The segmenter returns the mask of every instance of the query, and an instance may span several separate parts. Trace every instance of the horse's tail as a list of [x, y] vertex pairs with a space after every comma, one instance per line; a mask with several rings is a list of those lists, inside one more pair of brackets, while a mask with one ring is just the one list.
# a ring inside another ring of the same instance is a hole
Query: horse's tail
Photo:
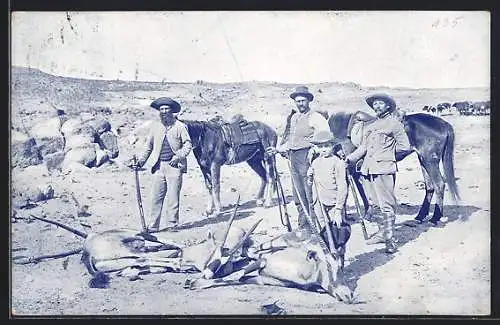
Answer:
[[[278, 136], [275, 130], [272, 128], [268, 126], [269, 128], [269, 142], [267, 148], [264, 149], [266, 149], [270, 147], [268, 146], [276, 147], [278, 140]], [[276, 180], [277, 172], [276, 167], [274, 163], [270, 163], [270, 167], [269, 170], [270, 176], [273, 181]], [[273, 160], [276, 158], [272, 157], [271, 159]]]
[[444, 148], [443, 155], [442, 160], [443, 158], [443, 163], [444, 175], [450, 191], [452, 195], [454, 201], [456, 202], [461, 200], [456, 182], [454, 170], [454, 138], [455, 138], [453, 129], [450, 125], [447, 136]]
[[274, 182], [276, 178], [277, 173], [275, 169], [274, 163], [272, 163], [273, 157], [267, 154], [267, 150], [272, 147], [277, 147], [278, 137], [277, 132], [270, 126], [262, 122], [258, 121], [251, 121], [259, 137], [262, 147], [264, 151], [263, 156], [264, 154], [264, 160], [268, 165], [269, 175]]

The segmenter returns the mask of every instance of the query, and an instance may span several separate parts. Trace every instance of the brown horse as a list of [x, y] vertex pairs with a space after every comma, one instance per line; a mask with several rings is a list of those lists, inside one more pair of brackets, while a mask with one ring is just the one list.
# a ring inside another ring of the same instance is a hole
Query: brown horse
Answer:
[[[437, 197], [433, 215], [429, 221], [436, 225], [443, 215], [443, 202], [446, 182], [455, 201], [460, 200], [454, 172], [454, 131], [452, 125], [439, 117], [423, 113], [417, 113], [401, 116], [412, 150], [405, 152], [396, 152], [396, 160], [400, 161], [413, 152], [417, 154], [423, 175], [426, 193], [421, 207], [415, 219], [421, 222], [428, 215], [432, 196], [436, 191]], [[330, 130], [342, 145], [342, 149], [346, 155], [357, 149], [350, 140], [348, 133], [352, 113], [338, 112], [330, 116], [328, 120]], [[350, 168], [350, 173], [352, 174], [363, 201], [366, 213], [369, 207], [369, 203], [360, 181], [360, 175], [354, 168]], [[355, 113], [368, 123], [376, 118], [368, 114], [360, 112]], [[440, 161], [443, 164], [444, 177], [439, 168]]]
[[206, 215], [214, 213], [216, 215], [221, 212], [220, 193], [220, 169], [222, 165], [230, 165], [245, 162], [258, 174], [261, 180], [261, 184], [258, 192], [256, 196], [256, 201], [257, 205], [264, 205], [270, 208], [272, 199], [271, 196], [275, 189], [273, 183], [275, 173], [271, 158], [264, 153], [269, 146], [275, 147], [277, 142], [277, 135], [275, 130], [269, 126], [259, 121], [251, 121], [246, 123], [251, 124], [258, 134], [259, 142], [238, 145], [236, 151], [232, 143], [227, 143], [220, 123], [204, 121], [187, 120], [182, 121], [187, 125], [188, 131], [192, 141], [194, 155], [199, 165], [204, 177], [206, 187], [209, 192], [210, 196], [206, 211]]

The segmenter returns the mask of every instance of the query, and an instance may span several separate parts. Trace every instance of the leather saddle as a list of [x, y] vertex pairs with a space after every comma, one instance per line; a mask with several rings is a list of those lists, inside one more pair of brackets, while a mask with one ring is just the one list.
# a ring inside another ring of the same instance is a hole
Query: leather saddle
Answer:
[[376, 119], [376, 117], [358, 110], [356, 113], [352, 114], [348, 124], [347, 133], [347, 137], [350, 139], [354, 146], [358, 147], [361, 143], [362, 139], [364, 126], [368, 124]]
[[[361, 144], [364, 126], [374, 121], [376, 117], [361, 111], [357, 111], [356, 113], [352, 114], [348, 124], [347, 134], [348, 138], [350, 138], [352, 143], [357, 147]], [[404, 124], [406, 112], [401, 110], [397, 108], [393, 110], [390, 114], [402, 123]]]
[[242, 118], [241, 119], [234, 121], [231, 123], [221, 123], [222, 133], [226, 144], [231, 147], [237, 147], [241, 145], [259, 143], [260, 139], [256, 129], [254, 125]]

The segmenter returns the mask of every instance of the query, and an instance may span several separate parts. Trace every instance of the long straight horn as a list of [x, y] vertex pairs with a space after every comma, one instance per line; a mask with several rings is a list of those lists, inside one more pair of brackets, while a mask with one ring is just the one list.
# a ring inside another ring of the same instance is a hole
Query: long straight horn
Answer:
[[[239, 204], [240, 198], [240, 194], [238, 194], [238, 196], [234, 210], [232, 215], [228, 221], [225, 232], [222, 238], [222, 240], [214, 249], [210, 254], [209, 258], [208, 258], [204, 267], [205, 268], [210, 268], [210, 266], [214, 263], [220, 263], [220, 261], [219, 257], [218, 257], [214, 259], [214, 256], [216, 256], [218, 251], [220, 253], [227, 239], [230, 229], [231, 226], [237, 213], [237, 211]], [[212, 266], [212, 270], [214, 270], [218, 268], [218, 266]]]
[[238, 207], [239, 207], [240, 198], [240, 194], [239, 193], [237, 199], [233, 213], [229, 220], [227, 225], [226, 230], [222, 239], [220, 246], [222, 248], [224, 245], [227, 239], [230, 229], [231, 226], [236, 216]]
[[228, 254], [229, 256], [233, 254], [242, 246], [244, 245], [244, 244], [247, 240], [263, 219], [264, 218], [261, 218], [252, 226], [238, 242], [229, 252]]
[[88, 234], [85, 233], [68, 226], [61, 223], [57, 221], [49, 220], [51, 219], [42, 218], [32, 215], [30, 216], [38, 220], [46, 222], [52, 224], [56, 225], [77, 235], [85, 239], [86, 237], [87, 239]]

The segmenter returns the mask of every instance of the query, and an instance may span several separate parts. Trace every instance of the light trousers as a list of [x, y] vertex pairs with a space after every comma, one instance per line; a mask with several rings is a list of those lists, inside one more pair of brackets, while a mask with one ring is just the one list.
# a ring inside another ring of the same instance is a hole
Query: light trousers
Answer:
[[381, 174], [379, 175], [373, 175], [363, 176], [363, 182], [365, 191], [372, 207], [374, 216], [378, 217], [376, 221], [383, 231], [385, 240], [389, 240], [393, 238], [394, 231], [395, 217], [394, 209], [396, 204], [395, 189], [395, 174]]
[[166, 196], [166, 205], [165, 214], [168, 222], [175, 223], [179, 223], [179, 209], [180, 193], [182, 185], [182, 171], [178, 168], [172, 167], [166, 162], [159, 162], [159, 168], [154, 172], [153, 177], [152, 192], [151, 215], [152, 222], [153, 227], [159, 227], [161, 219], [164, 201]]

